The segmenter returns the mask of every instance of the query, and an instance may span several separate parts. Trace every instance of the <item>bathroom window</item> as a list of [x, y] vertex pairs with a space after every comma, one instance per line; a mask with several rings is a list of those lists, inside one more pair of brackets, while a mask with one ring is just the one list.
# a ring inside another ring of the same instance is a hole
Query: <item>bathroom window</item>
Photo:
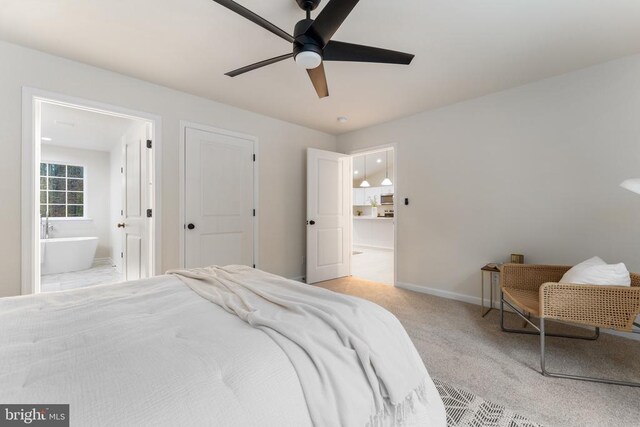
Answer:
[[84, 217], [85, 183], [85, 167], [72, 165], [56, 163], [40, 163], [40, 213], [42, 217], [75, 218]]

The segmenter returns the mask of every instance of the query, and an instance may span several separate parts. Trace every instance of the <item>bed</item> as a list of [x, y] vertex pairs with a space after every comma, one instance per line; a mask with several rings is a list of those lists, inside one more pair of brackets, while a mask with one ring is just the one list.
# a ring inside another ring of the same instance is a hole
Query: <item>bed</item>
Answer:
[[361, 425], [446, 426], [444, 407], [434, 385], [404, 329], [392, 315], [371, 302], [295, 282], [247, 267], [231, 266], [175, 272], [145, 280], [60, 292], [0, 299], [0, 404], [70, 404], [71, 426], [304, 426]]

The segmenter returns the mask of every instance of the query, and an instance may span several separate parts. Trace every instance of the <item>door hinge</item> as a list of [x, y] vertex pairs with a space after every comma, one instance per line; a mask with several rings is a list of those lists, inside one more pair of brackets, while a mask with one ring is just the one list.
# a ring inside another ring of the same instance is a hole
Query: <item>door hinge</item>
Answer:
[[120, 169], [121, 169], [121, 173], [125, 172], [124, 171], [122, 166]]
[[253, 154], [253, 159], [254, 163], [256, 160], [256, 156], [257, 155]]
[[152, 148], [152, 140], [147, 140], [146, 143], [147, 148], [150, 149]]
[[253, 268], [256, 268], [256, 264], [253, 264]]
[[256, 214], [256, 209], [253, 209], [253, 215], [255, 218]]
[[121, 252], [121, 258], [123, 258], [123, 252]]
[[121, 210], [121, 217], [123, 214], [123, 210]]
[[147, 218], [152, 218], [152, 209], [148, 209], [147, 208], [146, 213]]

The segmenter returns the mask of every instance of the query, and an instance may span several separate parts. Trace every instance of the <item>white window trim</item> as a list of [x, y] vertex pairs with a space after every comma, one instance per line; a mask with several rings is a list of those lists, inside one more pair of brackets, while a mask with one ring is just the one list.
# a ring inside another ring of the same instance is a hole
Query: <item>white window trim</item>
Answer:
[[[41, 159], [40, 163], [63, 165], [69, 167], [69, 166], [82, 167], [83, 169], [83, 178], [79, 178], [83, 180], [83, 191], [82, 189], [83, 197], [83, 217], [49, 217], [49, 221], [80, 220], [90, 220], [88, 209], [88, 185], [89, 187], [88, 179], [87, 166], [84, 164], [63, 161], [53, 160], [47, 160]], [[64, 179], [70, 179], [67, 175]], [[70, 192], [66, 188], [65, 193]], [[46, 191], [56, 191], [47, 189]], [[65, 206], [70, 206], [66, 202]], [[48, 174], [47, 179], [51, 177]], [[51, 205], [48, 202], [47, 205]], [[79, 179], [77, 178], [72, 178], [73, 179]]]

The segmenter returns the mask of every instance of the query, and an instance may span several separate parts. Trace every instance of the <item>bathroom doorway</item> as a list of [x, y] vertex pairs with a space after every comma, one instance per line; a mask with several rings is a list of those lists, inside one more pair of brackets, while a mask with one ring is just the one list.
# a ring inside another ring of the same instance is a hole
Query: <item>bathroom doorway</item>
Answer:
[[356, 277], [372, 281], [391, 285], [395, 285], [396, 233], [396, 172], [395, 151], [394, 146], [388, 146], [352, 154], [352, 202], [353, 208], [351, 274]]
[[23, 232], [31, 232], [29, 276], [23, 279], [23, 293], [53, 292], [150, 277], [155, 274], [157, 205], [156, 160], [154, 138], [156, 121], [147, 117], [122, 112], [110, 107], [97, 108], [82, 102], [67, 102], [55, 97], [42, 97], [33, 95], [32, 99], [33, 111], [32, 149], [30, 158], [32, 185], [22, 189], [26, 200], [31, 202], [29, 208], [32, 214], [23, 227]]

